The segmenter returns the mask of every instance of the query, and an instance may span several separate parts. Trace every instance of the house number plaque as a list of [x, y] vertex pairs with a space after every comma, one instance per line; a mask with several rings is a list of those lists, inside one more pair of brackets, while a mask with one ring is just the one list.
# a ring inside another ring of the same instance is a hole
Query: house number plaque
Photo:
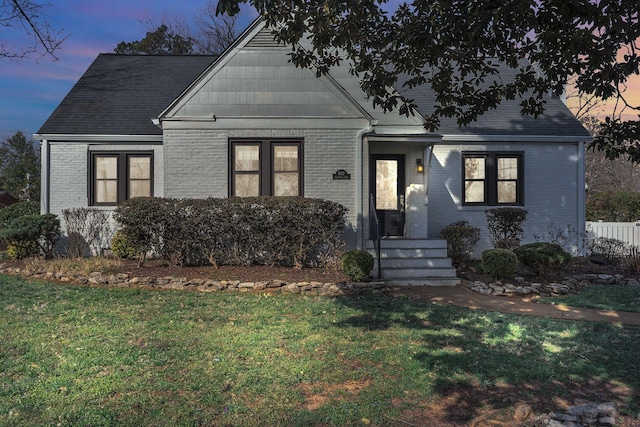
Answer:
[[336, 180], [349, 180], [351, 179], [351, 175], [345, 170], [343, 169], [339, 169], [333, 175], [333, 179]]

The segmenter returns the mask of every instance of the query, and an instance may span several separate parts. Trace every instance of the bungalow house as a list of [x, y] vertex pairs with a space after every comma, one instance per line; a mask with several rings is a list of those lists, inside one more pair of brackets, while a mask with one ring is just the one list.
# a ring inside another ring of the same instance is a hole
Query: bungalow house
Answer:
[[477, 253], [490, 246], [484, 210], [498, 206], [519, 206], [529, 211], [525, 226], [528, 241], [554, 227], [584, 231], [584, 143], [591, 137], [558, 98], [549, 97], [543, 117], [521, 117], [517, 102], [506, 102], [464, 129], [446, 120], [437, 132], [426, 132], [420, 113], [429, 113], [434, 103], [429, 87], [418, 87], [405, 93], [417, 103], [416, 114], [408, 117], [375, 109], [346, 67], [338, 67], [318, 78], [313, 70], [297, 68], [288, 61], [289, 48], [276, 43], [262, 21], [257, 20], [218, 58], [207, 56], [137, 56], [100, 54], [35, 136], [42, 146], [42, 212], [58, 213], [70, 207], [97, 207], [111, 210], [125, 199], [138, 196], [189, 198], [272, 195], [323, 198], [339, 202], [349, 209], [350, 230], [344, 235], [349, 247], [372, 248], [372, 224], [375, 213], [379, 221], [382, 240], [382, 277], [392, 282], [417, 284], [456, 283], [455, 272], [446, 256], [446, 244], [437, 238], [443, 227], [463, 219], [482, 230]]

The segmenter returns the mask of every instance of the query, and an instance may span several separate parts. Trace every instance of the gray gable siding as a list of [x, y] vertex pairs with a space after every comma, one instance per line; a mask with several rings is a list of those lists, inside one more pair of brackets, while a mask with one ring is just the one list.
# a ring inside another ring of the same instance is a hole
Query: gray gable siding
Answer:
[[37, 134], [134, 135], [161, 135], [162, 131], [151, 122], [200, 75], [214, 60], [215, 56], [130, 55], [100, 54], [59, 105], [40, 129]]
[[245, 48], [238, 51], [219, 69], [214, 68], [211, 75], [194, 87], [189, 95], [169, 117], [175, 118], [224, 117], [325, 117], [357, 117], [362, 115], [345, 97], [340, 96], [336, 88], [327, 83], [326, 79], [316, 77], [313, 71], [296, 67], [288, 61], [287, 48]]

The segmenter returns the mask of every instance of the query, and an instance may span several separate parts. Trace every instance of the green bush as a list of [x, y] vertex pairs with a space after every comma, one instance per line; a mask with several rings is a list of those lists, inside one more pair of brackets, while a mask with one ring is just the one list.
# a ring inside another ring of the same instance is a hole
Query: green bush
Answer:
[[640, 193], [629, 191], [619, 191], [617, 192], [606, 192], [589, 194], [586, 203], [586, 220], [591, 221], [620, 222], [632, 222], [640, 220]]
[[479, 228], [470, 226], [467, 221], [459, 221], [446, 226], [440, 233], [440, 237], [447, 241], [447, 254], [449, 258], [451, 258], [454, 265], [459, 265], [469, 260], [470, 253], [480, 239], [480, 232]]
[[53, 253], [53, 247], [60, 234], [60, 222], [54, 214], [45, 214], [43, 215], [26, 215], [14, 219], [4, 228], [0, 232], [0, 236], [9, 243], [9, 250], [18, 257], [23, 255], [35, 245], [40, 248], [46, 258], [50, 258]]
[[20, 202], [10, 205], [0, 210], [0, 230], [6, 228], [11, 221], [22, 216], [29, 215], [38, 215], [40, 212], [39, 203], [35, 202]]
[[215, 265], [265, 265], [301, 267], [327, 265], [334, 260], [342, 245], [342, 237], [346, 224], [346, 208], [334, 202], [296, 197], [259, 197], [247, 198], [170, 199], [166, 198], [135, 198], [127, 201], [117, 208], [114, 216], [129, 243], [141, 255], [140, 262], [144, 262], [144, 253], [153, 252], [175, 265], [202, 265], [208, 263]]
[[117, 231], [112, 239], [111, 244], [111, 249], [114, 255], [119, 258], [123, 259], [127, 259], [134, 258], [137, 254], [136, 249], [129, 245], [128, 240], [125, 234], [120, 231]]
[[12, 260], [19, 260], [27, 258], [36, 255], [40, 252], [39, 246], [34, 242], [21, 243], [19, 242], [14, 242], [9, 244], [6, 251], [7, 256]]
[[560, 245], [544, 242], [538, 242], [525, 245], [514, 249], [514, 252], [521, 263], [531, 269], [537, 275], [553, 269], [557, 269], [568, 264], [571, 259], [571, 255], [565, 251]]
[[515, 253], [508, 249], [496, 248], [498, 249], [491, 249], [487, 250], [482, 253], [482, 266], [484, 270], [495, 279], [500, 280], [507, 278], [515, 274], [518, 264], [518, 259]]
[[488, 230], [490, 234], [492, 243], [495, 248], [512, 249], [519, 246], [524, 234], [523, 224], [526, 220], [527, 214], [527, 210], [515, 207], [505, 207], [489, 209], [485, 211], [487, 219]]
[[374, 265], [374, 257], [367, 251], [356, 249], [343, 253], [341, 260], [342, 260], [342, 272], [355, 281], [361, 281], [369, 277]]

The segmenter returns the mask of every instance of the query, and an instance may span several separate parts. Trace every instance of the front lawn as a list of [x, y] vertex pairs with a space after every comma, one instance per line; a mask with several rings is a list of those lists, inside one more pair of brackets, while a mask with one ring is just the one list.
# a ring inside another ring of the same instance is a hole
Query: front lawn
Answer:
[[640, 286], [616, 285], [593, 285], [581, 288], [579, 293], [560, 297], [546, 298], [541, 298], [538, 302], [553, 304], [562, 304], [574, 307], [592, 308], [603, 310], [612, 310], [632, 312], [640, 312]]
[[624, 410], [628, 421], [640, 419], [640, 362], [640, 328], [586, 322], [564, 321], [481, 312], [390, 296], [339, 297], [335, 298], [229, 293], [210, 294], [31, 283], [19, 278], [0, 275], [0, 425], [125, 425], [221, 425], [279, 426], [336, 425], [461, 425], [490, 410], [505, 410], [521, 400], [532, 404], [537, 413], [549, 412], [576, 398], [619, 401], [631, 405]]

